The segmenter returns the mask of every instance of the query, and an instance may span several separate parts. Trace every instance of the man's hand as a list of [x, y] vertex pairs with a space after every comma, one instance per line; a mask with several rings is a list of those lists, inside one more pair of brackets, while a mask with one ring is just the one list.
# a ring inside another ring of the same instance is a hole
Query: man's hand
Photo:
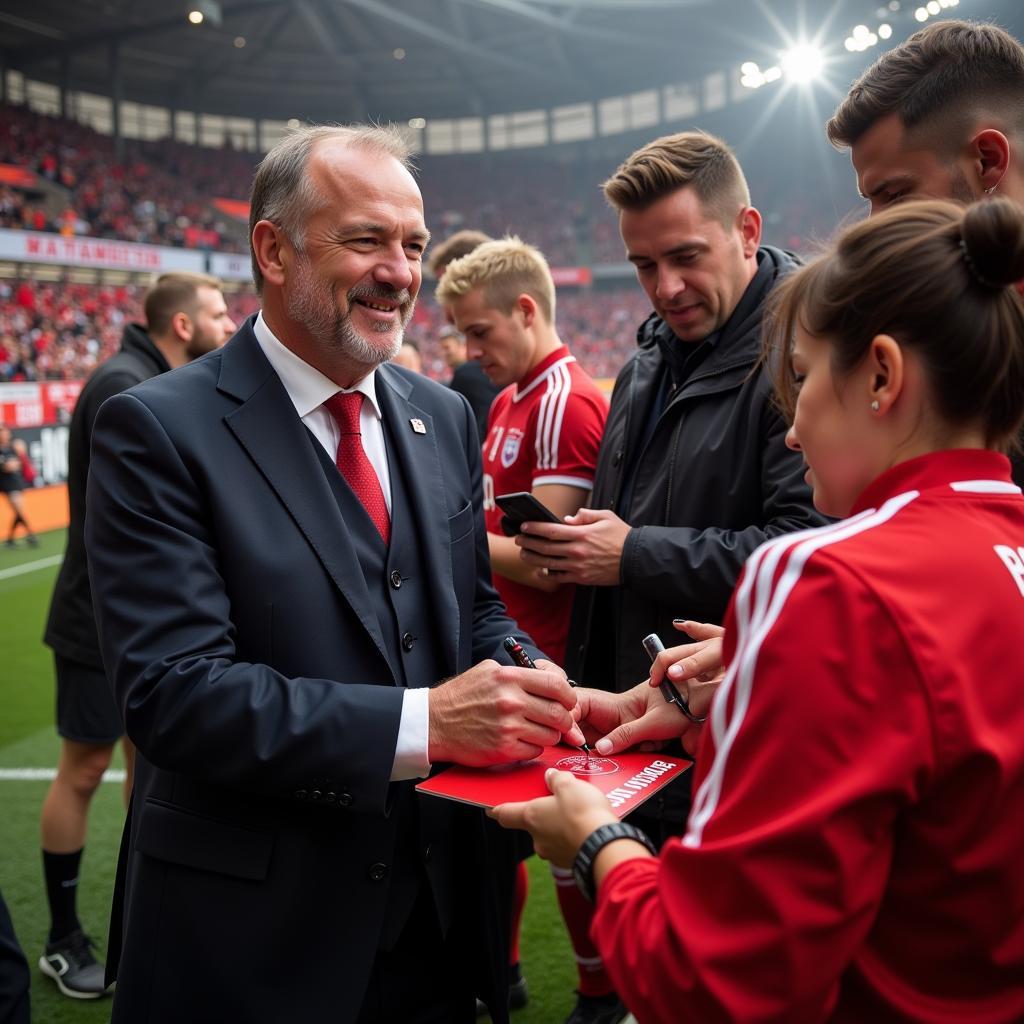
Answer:
[[529, 801], [499, 805], [487, 813], [504, 827], [528, 830], [533, 837], [536, 853], [559, 867], [570, 868], [581, 845], [595, 828], [618, 820], [612, 811], [605, 795], [593, 785], [578, 780], [570, 773], [549, 769], [544, 777], [553, 796]]
[[595, 510], [582, 508], [575, 515], [566, 517], [566, 525], [536, 522], [524, 523], [514, 542], [522, 549], [521, 558], [531, 566], [557, 574], [559, 582], [604, 586], [618, 585], [621, 580], [620, 564], [625, 541], [631, 527], [609, 510]]
[[470, 766], [482, 766], [530, 759], [539, 755], [544, 747], [556, 744], [564, 737], [571, 744], [579, 746], [585, 741], [573, 715], [578, 699], [562, 671], [549, 662], [539, 661], [536, 670], [502, 665], [492, 660], [485, 660], [467, 671], [433, 688], [429, 696], [429, 726], [428, 757], [431, 762], [447, 761]]

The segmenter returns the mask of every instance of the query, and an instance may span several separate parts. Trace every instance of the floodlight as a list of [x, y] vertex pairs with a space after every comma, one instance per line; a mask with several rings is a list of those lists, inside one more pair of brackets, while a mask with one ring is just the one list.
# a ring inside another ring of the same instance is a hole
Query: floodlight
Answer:
[[925, 5], [927, 10], [930, 15], [938, 15], [941, 10], [938, 0], [929, 0], [929, 2]]
[[408, 125], [411, 129], [418, 130], [424, 129], [426, 125], [426, 120], [421, 117], [413, 117], [408, 120]]
[[859, 24], [853, 28], [852, 33], [853, 38], [859, 41], [867, 38], [869, 34], [869, 30], [867, 26], [863, 24]]
[[812, 45], [803, 44], [792, 48], [783, 53], [781, 59], [782, 69], [789, 78], [796, 82], [805, 83], [809, 82], [820, 76], [824, 66], [824, 60], [821, 51]]
[[892, 28], [888, 23], [884, 23], [878, 26], [877, 34], [880, 38], [885, 40], [890, 38], [892, 35]]
[[765, 82], [773, 82], [779, 79], [782, 74], [782, 69], [777, 66], [771, 66], [763, 72], [763, 78]]
[[748, 61], [742, 64], [740, 69], [742, 74], [746, 76], [756, 76], [760, 71], [759, 66], [756, 62]]
[[222, 22], [222, 13], [220, 3], [216, 0], [192, 0], [188, 7], [188, 19], [192, 24], [197, 25], [207, 22], [215, 27], [219, 27]]
[[844, 45], [848, 52], [855, 52], [858, 48], [858, 42], [851, 35], [844, 40]]
[[923, 22], [927, 20], [929, 16], [928, 11], [923, 7], [918, 7], [915, 11], [915, 19], [920, 22]]

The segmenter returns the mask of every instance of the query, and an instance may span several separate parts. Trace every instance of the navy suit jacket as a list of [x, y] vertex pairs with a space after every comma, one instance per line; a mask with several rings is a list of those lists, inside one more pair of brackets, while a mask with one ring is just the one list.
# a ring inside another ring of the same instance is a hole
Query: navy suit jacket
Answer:
[[[112, 922], [110, 965], [118, 977], [114, 1020], [346, 1021], [355, 1018], [377, 947], [399, 814], [391, 814], [397, 784], [389, 784], [403, 695], [342, 514], [304, 426], [256, 340], [249, 321], [222, 350], [107, 400], [96, 419], [88, 493], [87, 546], [104, 663], [139, 757], [131, 814], [122, 845]], [[461, 396], [416, 374], [386, 364], [378, 369], [376, 393], [392, 434], [391, 465], [404, 467], [436, 617], [446, 674], [455, 675], [488, 656], [505, 661], [500, 640], [516, 630], [491, 583], [482, 505], [479, 439], [470, 408]], [[420, 797], [419, 850], [442, 917], [471, 909], [477, 925], [501, 931], [501, 908], [475, 905], [490, 898], [480, 876], [489, 834], [478, 811]], [[468, 948], [481, 996], [502, 983], [504, 936], [491, 934], [486, 957], [478, 935]], [[465, 882], [450, 884], [453, 864]]]

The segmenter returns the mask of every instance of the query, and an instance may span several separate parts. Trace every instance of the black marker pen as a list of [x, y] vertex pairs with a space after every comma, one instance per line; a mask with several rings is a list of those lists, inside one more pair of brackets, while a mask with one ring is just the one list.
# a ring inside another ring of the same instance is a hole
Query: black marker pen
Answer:
[[[508, 636], [503, 640], [503, 646], [518, 667], [534, 669], [537, 667], [529, 655], [519, 642], [514, 637]], [[585, 742], [580, 748], [585, 752], [587, 766], [589, 766], [590, 754], [590, 746]]]
[[[696, 724], [701, 724], [706, 721], [706, 717], [698, 717], [691, 712], [688, 702], [669, 679], [666, 673], [658, 687], [667, 703], [675, 704], [683, 715]], [[658, 634], [652, 633], [645, 637], [642, 643], [653, 664], [660, 652], [666, 649]]]

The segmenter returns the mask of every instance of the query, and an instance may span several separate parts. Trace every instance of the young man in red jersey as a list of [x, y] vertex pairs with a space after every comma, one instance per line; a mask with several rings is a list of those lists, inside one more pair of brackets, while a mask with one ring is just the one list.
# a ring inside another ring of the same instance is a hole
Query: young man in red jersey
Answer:
[[555, 289], [546, 260], [537, 249], [513, 237], [486, 243], [448, 266], [437, 293], [454, 324], [465, 334], [468, 357], [478, 361], [493, 384], [503, 388], [492, 405], [483, 446], [484, 502], [491, 560], [497, 588], [513, 617], [557, 664], [563, 660], [573, 587], [560, 585], [556, 576], [528, 567], [519, 556], [518, 546], [501, 531], [502, 510], [495, 504], [495, 495], [529, 491], [559, 518], [573, 514], [588, 500], [608, 407], [607, 400], [559, 338], [554, 320]]
[[[495, 495], [529, 491], [559, 518], [574, 514], [588, 501], [608, 408], [606, 399], [559, 338], [555, 324], [555, 288], [546, 260], [537, 249], [513, 237], [485, 243], [448, 265], [436, 293], [452, 321], [465, 336], [468, 357], [479, 363], [493, 384], [503, 388], [491, 406], [483, 445], [484, 505], [494, 582], [512, 617], [557, 664], [563, 662], [574, 588], [559, 582], [557, 576], [525, 565], [513, 540], [501, 531], [502, 510], [495, 503]], [[556, 873], [556, 888], [579, 966], [581, 993], [593, 982], [593, 947], [586, 932], [590, 914], [577, 914], [578, 893]], [[518, 926], [513, 932], [510, 1006], [525, 1002], [525, 986], [518, 968]], [[521, 861], [516, 878], [516, 905], [520, 914], [526, 897], [526, 871]]]

